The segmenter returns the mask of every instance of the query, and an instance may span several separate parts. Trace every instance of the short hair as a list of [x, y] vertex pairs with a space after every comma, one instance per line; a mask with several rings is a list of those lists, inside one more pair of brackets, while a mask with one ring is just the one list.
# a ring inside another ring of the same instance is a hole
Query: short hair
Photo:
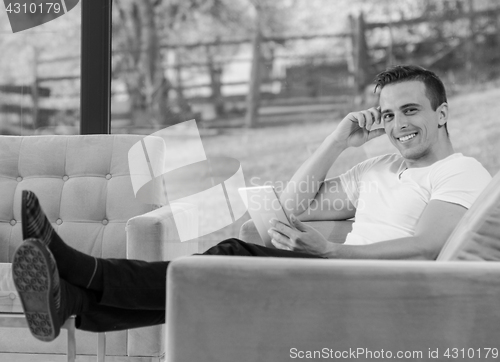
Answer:
[[[439, 106], [447, 101], [446, 91], [443, 83], [435, 73], [419, 66], [413, 65], [397, 65], [391, 67], [380, 73], [376, 76], [374, 82], [375, 86], [374, 93], [378, 89], [382, 90], [386, 85], [399, 83], [409, 81], [420, 81], [424, 83], [425, 87], [425, 93], [430, 102], [432, 109], [435, 111]], [[445, 126], [446, 133], [448, 134], [446, 123]]]

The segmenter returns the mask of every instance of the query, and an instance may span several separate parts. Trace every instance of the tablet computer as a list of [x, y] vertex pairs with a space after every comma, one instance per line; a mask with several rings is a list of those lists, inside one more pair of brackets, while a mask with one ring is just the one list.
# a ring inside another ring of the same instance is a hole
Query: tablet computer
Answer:
[[269, 221], [274, 218], [293, 228], [286, 213], [281, 204], [273, 186], [260, 186], [256, 187], [240, 188], [238, 190], [256, 227], [258, 232], [266, 247], [276, 248], [271, 241], [271, 237], [268, 233], [268, 231], [272, 226]]

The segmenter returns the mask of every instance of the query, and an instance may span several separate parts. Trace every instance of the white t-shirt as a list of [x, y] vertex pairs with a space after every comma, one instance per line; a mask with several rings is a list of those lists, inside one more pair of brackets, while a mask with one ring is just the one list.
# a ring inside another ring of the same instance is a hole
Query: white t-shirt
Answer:
[[352, 231], [347, 236], [345, 244], [356, 245], [364, 245], [391, 239], [413, 236], [418, 220], [430, 200], [439, 200], [457, 204], [469, 208], [482, 191], [491, 180], [491, 176], [485, 168], [474, 158], [464, 156], [460, 153], [455, 153], [426, 167], [407, 169], [401, 154], [390, 154], [372, 158], [360, 163], [339, 177], [350, 200], [356, 208], [355, 220]]

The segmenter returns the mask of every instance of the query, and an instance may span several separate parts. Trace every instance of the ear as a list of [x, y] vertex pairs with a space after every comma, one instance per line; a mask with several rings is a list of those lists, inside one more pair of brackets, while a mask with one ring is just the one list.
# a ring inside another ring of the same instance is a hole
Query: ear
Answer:
[[438, 123], [439, 127], [441, 127], [445, 125], [447, 123], [448, 119], [448, 104], [445, 102], [444, 101], [436, 110], [437, 113], [438, 111], [439, 118]]

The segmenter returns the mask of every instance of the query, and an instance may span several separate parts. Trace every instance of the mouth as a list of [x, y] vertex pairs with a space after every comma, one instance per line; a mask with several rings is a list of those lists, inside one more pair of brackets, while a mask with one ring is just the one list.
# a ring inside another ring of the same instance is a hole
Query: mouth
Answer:
[[417, 136], [418, 132], [415, 132], [410, 134], [397, 138], [398, 141], [402, 143], [406, 143], [409, 142]]

